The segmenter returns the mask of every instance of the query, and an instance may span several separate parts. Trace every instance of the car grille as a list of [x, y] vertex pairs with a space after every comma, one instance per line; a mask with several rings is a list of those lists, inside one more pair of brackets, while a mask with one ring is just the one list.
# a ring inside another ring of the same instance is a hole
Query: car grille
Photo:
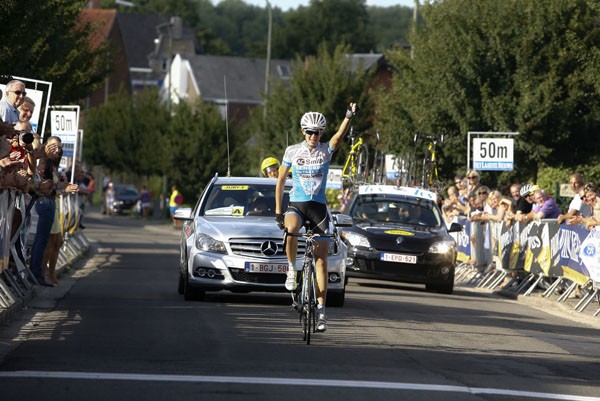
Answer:
[[426, 267], [421, 264], [407, 264], [388, 262], [373, 260], [368, 260], [361, 258], [355, 258], [354, 262], [356, 266], [361, 271], [377, 273], [388, 275], [409, 275], [413, 274], [417, 275], [421, 275], [426, 271]]
[[234, 280], [244, 282], [260, 284], [282, 284], [285, 282], [286, 276], [283, 274], [257, 273], [248, 273], [242, 269], [238, 269], [230, 268], [230, 272]]
[[[280, 238], [275, 239], [271, 238], [231, 238], [229, 241], [230, 246], [233, 254], [244, 257], [265, 257], [261, 250], [262, 244], [266, 241], [274, 241], [277, 245], [277, 250], [276, 254], [268, 257], [280, 258], [285, 256], [285, 251], [283, 247], [283, 240]], [[299, 240], [298, 245], [298, 257], [304, 255], [305, 243]]]

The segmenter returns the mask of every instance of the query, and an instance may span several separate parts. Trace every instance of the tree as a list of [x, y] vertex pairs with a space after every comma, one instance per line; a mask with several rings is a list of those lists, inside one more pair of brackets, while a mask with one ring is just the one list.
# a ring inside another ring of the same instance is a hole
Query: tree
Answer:
[[52, 82], [52, 101], [56, 104], [65, 104], [74, 103], [86, 97], [99, 87], [111, 69], [109, 50], [103, 45], [93, 49], [90, 44], [90, 26], [83, 24], [79, 17], [86, 0], [61, 1], [57, 0], [40, 1], [32, 0], [3, 0], [0, 6], [0, 31], [3, 39], [0, 45], [0, 75], [18, 76]]
[[[444, 146], [444, 164], [442, 171], [448, 179], [458, 168], [466, 165], [467, 131], [519, 131], [515, 146], [516, 175], [523, 180], [536, 176], [539, 165], [561, 162], [569, 167], [590, 162], [598, 157], [598, 147], [594, 138], [599, 127], [600, 98], [596, 89], [591, 67], [582, 65], [578, 60], [596, 52], [600, 41], [597, 23], [598, 11], [591, 7], [592, 1], [574, 0], [541, 0], [535, 3], [518, 1], [495, 0], [483, 2], [468, 0], [447, 0], [424, 5], [422, 11], [424, 23], [410, 37], [414, 58], [405, 50], [392, 50], [387, 56], [394, 69], [393, 90], [379, 93], [377, 100], [378, 125], [383, 132], [393, 133], [389, 146], [393, 152], [402, 153], [401, 149], [412, 149], [413, 134], [417, 132], [433, 134], [445, 131], [448, 139]], [[588, 142], [591, 146], [576, 146]]]
[[378, 52], [382, 52], [393, 47], [404, 47], [408, 45], [407, 38], [413, 16], [413, 9], [402, 6], [380, 7], [371, 6], [367, 8], [369, 19], [369, 29], [372, 33], [375, 45], [374, 50]]
[[[317, 56], [309, 57], [302, 61], [299, 57], [292, 67], [292, 75], [288, 83], [279, 82], [274, 87], [267, 100], [268, 109], [266, 118], [262, 120], [262, 111], [254, 115], [254, 123], [257, 131], [261, 132], [256, 143], [256, 151], [252, 153], [254, 166], [258, 166], [262, 158], [269, 156], [281, 158], [287, 145], [301, 141], [299, 122], [302, 115], [309, 110], [318, 111], [324, 114], [327, 120], [328, 129], [324, 141], [336, 130], [344, 116], [344, 112], [351, 101], [356, 101], [362, 105], [365, 98], [365, 90], [369, 81], [365, 71], [360, 68], [353, 72], [346, 54], [349, 49], [347, 46], [338, 46], [333, 53], [328, 52], [326, 46], [322, 45], [319, 50]], [[365, 107], [356, 123], [369, 124], [368, 107]]]
[[215, 106], [207, 103], [198, 103], [193, 109], [183, 101], [175, 107], [174, 112], [175, 117], [170, 127], [169, 140], [170, 157], [169, 166], [165, 172], [170, 182], [174, 184], [189, 198], [196, 198], [204, 187], [215, 174], [226, 175], [228, 166], [227, 161], [227, 139], [225, 123]]
[[132, 97], [123, 91], [117, 94], [111, 95], [108, 102], [95, 108], [89, 109], [86, 113], [84, 124], [85, 139], [84, 160], [92, 165], [101, 165], [112, 171], [136, 172], [137, 168], [136, 163], [143, 155], [138, 154], [137, 136], [134, 131], [135, 123]]
[[364, 0], [311, 0], [309, 7], [300, 7], [285, 14], [284, 27], [274, 27], [273, 54], [279, 58], [294, 57], [296, 53], [304, 56], [316, 54], [321, 43], [325, 42], [329, 52], [333, 52], [338, 44], [347, 44], [352, 52], [369, 52], [375, 49], [375, 45], [372, 32], [369, 28], [369, 17]]

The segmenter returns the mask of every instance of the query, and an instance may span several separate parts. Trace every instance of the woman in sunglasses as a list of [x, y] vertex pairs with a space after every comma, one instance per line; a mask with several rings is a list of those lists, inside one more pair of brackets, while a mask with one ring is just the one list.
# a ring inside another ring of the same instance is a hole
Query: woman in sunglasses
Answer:
[[4, 97], [0, 101], [0, 117], [5, 123], [13, 124], [19, 121], [20, 114], [18, 108], [23, 102], [26, 96], [25, 85], [24, 83], [18, 80], [12, 80], [7, 83]]
[[[326, 128], [326, 120], [322, 113], [316, 112], [308, 112], [303, 115], [300, 121], [300, 131], [305, 138], [302, 142], [289, 146], [285, 151], [279, 173], [276, 189], [276, 221], [280, 228], [296, 234], [302, 227], [304, 221], [309, 221], [310, 229], [319, 234], [327, 234], [329, 226], [329, 217], [325, 192], [329, 167], [333, 153], [339, 148], [345, 135], [349, 129], [351, 120], [358, 111], [357, 103], [349, 103], [345, 116], [338, 129], [328, 143], [321, 143], [320, 140]], [[315, 249], [316, 263], [318, 313], [316, 331], [325, 331], [327, 327], [324, 306], [326, 301], [327, 283], [327, 258], [329, 246], [328, 241], [324, 241]], [[289, 264], [285, 286], [288, 291], [293, 291], [296, 286], [296, 273], [297, 237], [287, 237], [286, 252]], [[286, 179], [291, 167], [293, 186], [290, 192], [290, 201], [287, 211], [282, 210], [282, 202]]]

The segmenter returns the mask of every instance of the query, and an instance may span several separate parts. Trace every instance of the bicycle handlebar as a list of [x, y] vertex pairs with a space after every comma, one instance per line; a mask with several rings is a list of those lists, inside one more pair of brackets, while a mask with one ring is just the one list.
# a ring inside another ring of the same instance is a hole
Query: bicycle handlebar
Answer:
[[293, 237], [314, 238], [318, 237], [323, 238], [333, 238], [337, 235], [335, 234], [322, 234], [314, 233], [310, 230], [304, 233], [296, 232], [298, 233], [291, 233], [286, 230], [288, 229], [284, 230], [285, 235], [287, 235]]

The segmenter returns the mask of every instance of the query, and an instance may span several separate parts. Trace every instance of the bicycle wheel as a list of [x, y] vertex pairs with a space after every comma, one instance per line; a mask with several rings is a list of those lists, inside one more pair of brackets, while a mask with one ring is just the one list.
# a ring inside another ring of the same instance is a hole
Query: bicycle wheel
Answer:
[[359, 183], [363, 183], [367, 182], [368, 178], [368, 147], [364, 144], [360, 146], [356, 160], [356, 173], [355, 182]]
[[305, 266], [304, 274], [305, 278], [304, 279], [303, 318], [304, 316], [303, 325], [303, 339], [306, 341], [307, 345], [310, 345], [311, 332], [314, 330], [314, 317], [313, 310], [314, 300], [313, 283], [312, 270], [312, 266]]

